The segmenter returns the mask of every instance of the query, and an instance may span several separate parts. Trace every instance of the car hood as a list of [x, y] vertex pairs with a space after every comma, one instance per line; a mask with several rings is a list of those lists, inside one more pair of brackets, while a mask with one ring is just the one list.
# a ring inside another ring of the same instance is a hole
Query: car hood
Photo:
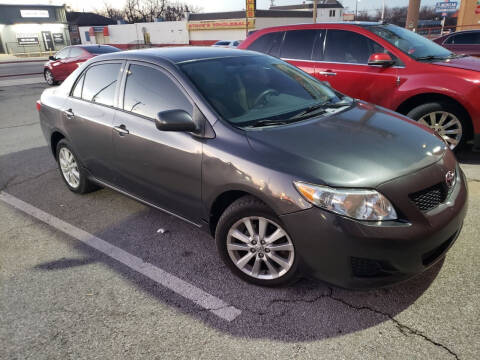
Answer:
[[323, 116], [283, 126], [267, 127], [246, 131], [251, 146], [264, 163], [290, 174], [297, 179], [314, 183], [342, 187], [362, 187], [373, 188], [387, 181], [424, 168], [440, 160], [447, 150], [445, 143], [430, 131], [407, 118], [386, 109], [362, 102], [358, 103], [347, 110], [328, 116]]
[[469, 56], [464, 57], [449, 59], [442, 61], [433, 62], [432, 64], [443, 66], [451, 67], [469, 70], [480, 72], [480, 58]]

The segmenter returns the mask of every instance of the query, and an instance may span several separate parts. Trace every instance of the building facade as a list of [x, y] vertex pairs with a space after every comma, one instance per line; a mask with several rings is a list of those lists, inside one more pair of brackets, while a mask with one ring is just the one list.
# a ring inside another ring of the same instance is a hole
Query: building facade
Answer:
[[20, 55], [39, 55], [52, 53], [70, 44], [70, 40], [65, 10], [65, 6], [43, 5], [12, 5], [0, 4], [0, 53], [4, 53]]
[[[72, 45], [82, 44], [82, 41], [79, 29], [81, 27], [103, 27], [107, 25], [113, 25], [117, 23], [116, 21], [98, 14], [90, 12], [72, 12], [74, 11], [66, 13], [68, 23], [71, 42]], [[94, 36], [103, 36], [103, 28], [102, 31], [95, 33], [94, 31]], [[102, 39], [99, 39], [98, 43], [102, 43]]]
[[460, 4], [460, 8], [458, 13], [457, 24], [457, 30], [467, 30], [480, 29], [480, 0], [462, 0]]
[[[317, 15], [316, 20], [318, 23], [331, 22], [338, 22], [344, 20], [344, 8], [342, 4], [336, 0], [317, 0]], [[273, 6], [270, 7], [270, 10], [297, 11], [307, 11], [313, 14], [313, 2], [304, 2], [295, 5]]]

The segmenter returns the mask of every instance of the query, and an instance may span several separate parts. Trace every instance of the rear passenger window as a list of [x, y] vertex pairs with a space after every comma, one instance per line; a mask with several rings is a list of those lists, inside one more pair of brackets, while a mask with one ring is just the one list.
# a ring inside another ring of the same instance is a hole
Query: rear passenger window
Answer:
[[260, 37], [251, 44], [248, 48], [248, 50], [256, 51], [278, 57], [279, 53], [280, 46], [283, 38], [284, 32], [271, 32], [273, 33], [268, 33]]
[[115, 64], [109, 63], [107, 64], [94, 65], [88, 69], [85, 75], [82, 94], [82, 99], [93, 102], [109, 106], [113, 106], [116, 86], [118, 79], [121, 64]]
[[81, 56], [83, 53], [83, 52], [80, 48], [76, 47], [72, 47], [70, 52], [69, 57], [71, 57], [72, 58]]
[[315, 38], [318, 34], [317, 30], [294, 30], [286, 32], [281, 51], [281, 58], [295, 59], [310, 60], [312, 55], [312, 51], [315, 40]]
[[161, 71], [151, 67], [132, 64], [129, 69], [125, 88], [123, 110], [154, 119], [157, 117], [158, 112], [168, 110], [179, 109], [184, 110], [192, 114], [193, 110], [193, 106], [182, 91], [179, 88], [168, 76]]

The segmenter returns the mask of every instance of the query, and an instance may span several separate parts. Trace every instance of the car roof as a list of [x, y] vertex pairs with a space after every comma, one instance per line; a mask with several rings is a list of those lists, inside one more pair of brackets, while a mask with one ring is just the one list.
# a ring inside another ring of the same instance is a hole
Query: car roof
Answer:
[[297, 28], [295, 27], [303, 28], [308, 27], [315, 28], [325, 26], [333, 25], [356, 26], [361, 26], [384, 25], [390, 25], [389, 23], [381, 22], [357, 21], [341, 21], [337, 22], [330, 22], [310, 23], [306, 23], [288, 24], [269, 27], [257, 30], [255, 30], [252, 34], [255, 32], [263, 32], [263, 30], [281, 29], [290, 28]]
[[149, 60], [154, 62], [165, 61], [176, 64], [185, 62], [217, 58], [231, 57], [248, 56], [255, 55], [259, 56], [260, 54], [252, 51], [244, 50], [240, 50], [232, 48], [204, 47], [198, 46], [180, 46], [176, 47], [153, 48], [138, 50], [124, 51], [105, 54], [95, 57], [95, 60], [112, 60], [116, 59], [137, 60]]
[[100, 44], [96, 44], [94, 45], [72, 45], [75, 47], [80, 47], [86, 49], [86, 50], [91, 49], [102, 47], [113, 47], [115, 46]]
[[449, 34], [447, 35], [451, 35], [465, 33], [470, 33], [474, 32], [472, 33], [480, 32], [480, 29], [473, 29], [469, 30], [466, 30], [456, 31]]

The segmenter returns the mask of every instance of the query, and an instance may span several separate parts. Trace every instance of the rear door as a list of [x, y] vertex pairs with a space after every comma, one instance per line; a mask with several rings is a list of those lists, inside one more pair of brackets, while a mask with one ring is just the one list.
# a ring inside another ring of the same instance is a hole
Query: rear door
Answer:
[[118, 87], [121, 77], [122, 61], [113, 61], [92, 64], [77, 80], [68, 99], [64, 113], [64, 121], [67, 135], [84, 166], [89, 170], [92, 175], [101, 180], [113, 183], [113, 161], [111, 148], [112, 144], [112, 126], [115, 114], [115, 107], [118, 101]]
[[319, 44], [323, 44], [324, 38], [325, 30], [315, 29], [304, 29], [300, 30], [290, 30], [285, 32], [280, 50], [280, 55], [279, 57], [315, 77], [315, 63], [311, 60], [315, 56], [314, 51], [319, 48]]
[[[398, 66], [384, 67], [367, 65], [370, 54], [388, 52], [382, 46], [362, 34], [347, 30], [329, 29], [326, 32], [325, 42], [318, 44], [323, 47], [323, 51], [318, 51], [315, 69], [315, 75], [319, 80], [327, 81], [337, 90], [347, 95], [387, 107], [389, 106], [397, 87]], [[397, 61], [393, 54], [388, 53]]]
[[155, 120], [159, 112], [176, 109], [184, 110], [194, 117], [198, 115], [198, 111], [184, 89], [166, 70], [150, 64], [133, 62], [128, 65], [128, 70], [124, 77], [124, 87], [114, 125], [113, 138], [114, 163], [116, 174], [115, 183], [125, 191], [175, 214], [199, 224], [201, 217], [201, 178], [202, 140], [189, 133], [161, 131], [156, 128]]

